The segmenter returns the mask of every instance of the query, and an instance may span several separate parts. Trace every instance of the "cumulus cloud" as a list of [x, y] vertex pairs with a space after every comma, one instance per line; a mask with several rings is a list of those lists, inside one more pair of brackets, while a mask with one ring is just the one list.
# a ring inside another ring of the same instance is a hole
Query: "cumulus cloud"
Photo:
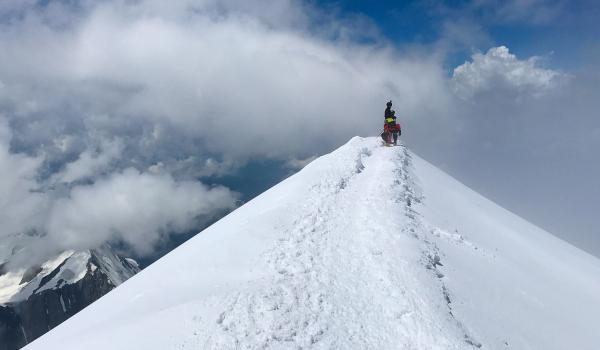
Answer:
[[86, 248], [99, 245], [108, 241], [124, 241], [140, 255], [151, 253], [158, 242], [173, 232], [184, 232], [197, 226], [201, 222], [220, 212], [234, 208], [236, 196], [226, 188], [220, 187], [210, 188], [198, 182], [187, 181], [177, 182], [167, 174], [160, 175], [145, 173], [130, 168], [98, 181], [92, 185], [74, 187], [68, 198], [61, 198], [53, 205], [47, 226], [49, 237], [58, 242], [63, 249]]
[[57, 174], [59, 181], [72, 182], [86, 177], [95, 179], [92, 183], [75, 185], [67, 188], [65, 194], [58, 191], [43, 191], [46, 184], [37, 177], [44, 158], [12, 153], [10, 147], [11, 132], [6, 122], [0, 121], [0, 223], [0, 239], [5, 247], [10, 247], [0, 255], [0, 262], [8, 261], [15, 267], [37, 263], [49, 256], [65, 249], [85, 249], [94, 248], [106, 242], [126, 243], [125, 249], [131, 250], [141, 256], [152, 253], [158, 243], [173, 234], [185, 232], [201, 225], [213, 216], [235, 208], [238, 195], [223, 187], [208, 187], [197, 181], [178, 181], [167, 173], [141, 172], [132, 168], [99, 177], [96, 172], [115, 156], [120, 146], [112, 142], [105, 145], [104, 153], [92, 156], [85, 154]]
[[565, 81], [566, 75], [554, 70], [539, 67], [539, 57], [532, 57], [525, 60], [519, 60], [515, 55], [510, 53], [508, 48], [504, 46], [490, 48], [486, 54], [479, 53], [473, 54], [471, 62], [466, 62], [454, 69], [452, 80], [452, 86], [455, 93], [461, 98], [468, 99], [480, 94], [510, 92], [516, 97], [523, 96], [539, 96], [547, 93]]

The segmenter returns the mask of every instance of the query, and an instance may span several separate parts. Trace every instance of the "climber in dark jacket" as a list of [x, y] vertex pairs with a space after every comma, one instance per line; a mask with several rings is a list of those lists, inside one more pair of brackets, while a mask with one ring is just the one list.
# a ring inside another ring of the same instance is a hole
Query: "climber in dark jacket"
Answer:
[[382, 139], [389, 145], [393, 143], [393, 145], [397, 145], [397, 141], [398, 137], [401, 132], [400, 125], [396, 121], [395, 111], [391, 109], [392, 105], [391, 99], [386, 105], [386, 109], [384, 115], [385, 116], [384, 123], [384, 131], [381, 135]]
[[392, 116], [392, 112], [391, 108], [392, 106], [392, 102], [391, 100], [387, 102], [385, 111], [384, 115], [384, 119], [386, 119]]
[[384, 114], [384, 130], [382, 134], [381, 135], [382, 138], [386, 144], [391, 144], [392, 142], [392, 138], [393, 134], [391, 129], [390, 128], [392, 122], [393, 122], [395, 126], [395, 118], [394, 114], [395, 112], [391, 109], [392, 107], [392, 102], [391, 100], [386, 103], [386, 108]]

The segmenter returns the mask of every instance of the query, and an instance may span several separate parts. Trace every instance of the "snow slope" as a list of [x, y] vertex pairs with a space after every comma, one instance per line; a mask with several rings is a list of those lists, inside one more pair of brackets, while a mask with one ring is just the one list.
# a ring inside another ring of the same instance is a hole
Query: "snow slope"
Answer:
[[600, 312], [600, 261], [541, 230], [483, 198], [402, 147], [382, 148], [377, 138], [355, 138], [339, 149], [318, 159], [293, 176], [233, 212], [25, 349], [452, 349], [599, 349], [600, 333], [595, 319]]

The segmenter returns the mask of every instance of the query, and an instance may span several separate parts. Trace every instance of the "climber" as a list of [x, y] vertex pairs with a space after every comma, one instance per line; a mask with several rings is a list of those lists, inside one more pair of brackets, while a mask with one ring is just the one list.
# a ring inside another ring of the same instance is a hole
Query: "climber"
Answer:
[[397, 140], [399, 135], [401, 135], [401, 128], [399, 123], [397, 123], [397, 119], [395, 115], [395, 111], [393, 109], [391, 112], [391, 121], [386, 120], [386, 124], [393, 137], [393, 144], [397, 146]]
[[392, 112], [391, 108], [392, 106], [392, 102], [391, 100], [386, 103], [386, 108], [384, 114], [384, 118], [387, 119], [389, 117], [391, 117], [391, 112]]
[[384, 114], [384, 130], [381, 136], [383, 140], [386, 144], [390, 144], [391, 142], [391, 136], [392, 136], [390, 132], [387, 128], [387, 123], [393, 115], [391, 110], [392, 106], [392, 102], [391, 100], [386, 103], [386, 108]]
[[392, 145], [392, 137], [393, 139], [393, 145], [397, 145], [397, 141], [398, 137], [401, 132], [400, 125], [396, 121], [395, 111], [391, 109], [392, 105], [391, 99], [386, 105], [386, 109], [384, 115], [385, 119], [384, 124], [384, 130], [381, 136], [384, 141], [387, 145]]

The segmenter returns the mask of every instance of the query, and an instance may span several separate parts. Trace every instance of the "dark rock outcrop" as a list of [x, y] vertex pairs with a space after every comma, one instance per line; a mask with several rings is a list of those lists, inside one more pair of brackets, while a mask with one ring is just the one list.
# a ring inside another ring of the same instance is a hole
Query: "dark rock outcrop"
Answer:
[[138, 266], [132, 261], [120, 257], [105, 248], [101, 251], [90, 250], [90, 257], [86, 265], [87, 270], [84, 277], [73, 283], [59, 279], [55, 285], [45, 289], [43, 287], [57, 276], [61, 276], [65, 273], [64, 266], [68, 258], [50, 273], [40, 280], [39, 286], [26, 300], [0, 305], [0, 350], [15, 350], [20, 348], [44, 334], [81, 310], [113, 289], [119, 284], [139, 271]]
[[18, 349], [26, 344], [25, 336], [22, 331], [20, 325], [21, 325], [19, 317], [16, 313], [13, 308], [5, 306], [0, 306], [0, 350], [7, 350]]

